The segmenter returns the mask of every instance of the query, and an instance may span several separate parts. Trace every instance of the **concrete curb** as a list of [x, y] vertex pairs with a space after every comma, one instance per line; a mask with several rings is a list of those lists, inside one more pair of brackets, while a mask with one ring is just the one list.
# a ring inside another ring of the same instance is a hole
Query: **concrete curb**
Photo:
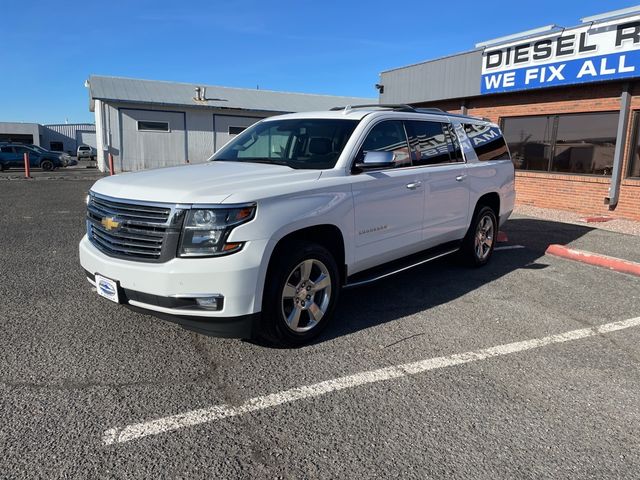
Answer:
[[570, 248], [557, 244], [551, 244], [544, 253], [604, 268], [623, 273], [634, 275], [640, 277], [640, 263], [624, 260], [618, 258]]

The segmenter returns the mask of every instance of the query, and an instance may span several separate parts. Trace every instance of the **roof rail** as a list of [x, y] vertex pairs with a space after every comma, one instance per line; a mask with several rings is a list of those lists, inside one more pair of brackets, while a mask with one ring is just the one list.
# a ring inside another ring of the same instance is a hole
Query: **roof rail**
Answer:
[[402, 104], [361, 104], [357, 105], [350, 105], [334, 107], [329, 110], [332, 111], [336, 111], [345, 110], [345, 112], [353, 109], [362, 108], [373, 108], [371, 107], [390, 109], [395, 111], [416, 112], [415, 108], [408, 105]]
[[417, 108], [414, 110], [418, 113], [429, 113], [444, 114], [448, 114], [448, 113], [439, 108], [429, 107], [431, 108]]
[[363, 104], [359, 105], [350, 105], [330, 108], [330, 111], [337, 111], [344, 110], [344, 113], [348, 113], [350, 110], [360, 108], [370, 108], [375, 107], [394, 110], [393, 111], [439, 115], [443, 115], [451, 117], [455, 117], [479, 120], [491, 122], [491, 120], [485, 117], [472, 116], [472, 115], [456, 113], [451, 113], [435, 107], [416, 108], [405, 104]]

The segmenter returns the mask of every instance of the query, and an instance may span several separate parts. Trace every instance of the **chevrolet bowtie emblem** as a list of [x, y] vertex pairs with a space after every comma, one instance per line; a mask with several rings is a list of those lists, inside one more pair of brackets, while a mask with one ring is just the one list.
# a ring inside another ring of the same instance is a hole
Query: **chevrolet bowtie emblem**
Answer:
[[101, 221], [102, 226], [107, 230], [110, 231], [116, 229], [120, 226], [120, 222], [119, 222], [113, 217], [104, 217]]

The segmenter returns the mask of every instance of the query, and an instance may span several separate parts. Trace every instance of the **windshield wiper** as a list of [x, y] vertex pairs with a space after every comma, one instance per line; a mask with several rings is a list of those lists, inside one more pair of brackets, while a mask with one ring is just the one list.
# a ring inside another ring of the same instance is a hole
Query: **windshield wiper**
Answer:
[[286, 166], [290, 166], [289, 163], [283, 160], [276, 159], [263, 157], [248, 157], [250, 158], [230, 159], [214, 159], [214, 161], [234, 161], [246, 163], [253, 163], [270, 164]]

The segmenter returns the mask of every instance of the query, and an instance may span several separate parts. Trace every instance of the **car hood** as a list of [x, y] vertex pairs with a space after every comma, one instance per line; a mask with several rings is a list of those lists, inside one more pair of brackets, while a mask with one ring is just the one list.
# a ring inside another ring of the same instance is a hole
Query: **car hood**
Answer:
[[178, 203], [221, 203], [231, 195], [243, 190], [251, 190], [255, 193], [261, 189], [273, 189], [279, 185], [290, 187], [292, 183], [305, 182], [319, 178], [321, 172], [316, 170], [296, 170], [285, 166], [251, 163], [215, 161], [202, 164], [163, 168], [133, 173], [126, 173], [104, 178], [95, 183], [91, 190], [96, 193], [118, 198], [143, 201]]

